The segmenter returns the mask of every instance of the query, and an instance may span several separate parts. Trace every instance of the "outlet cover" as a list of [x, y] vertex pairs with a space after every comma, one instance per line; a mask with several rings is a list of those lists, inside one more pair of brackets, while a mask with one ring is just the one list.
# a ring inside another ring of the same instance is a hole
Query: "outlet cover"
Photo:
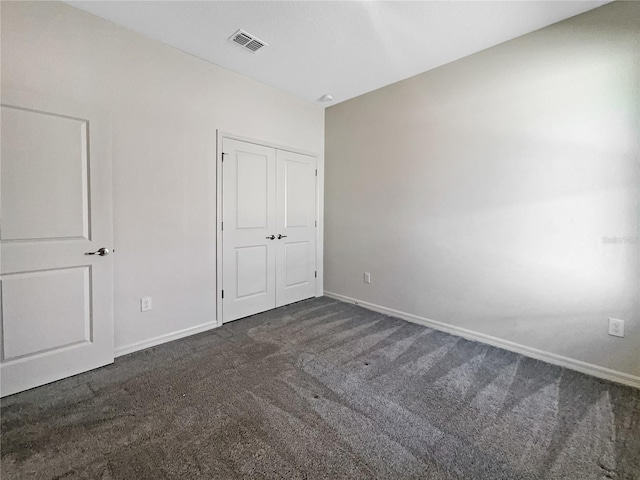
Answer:
[[608, 333], [613, 336], [624, 337], [624, 320], [617, 319], [613, 318], [609, 318], [609, 326]]
[[364, 284], [365, 283], [370, 284], [371, 282], [371, 274], [368, 272], [364, 272], [363, 277]]
[[148, 311], [152, 309], [152, 298], [150, 297], [143, 297], [140, 299], [141, 307], [141, 312], [143, 312]]

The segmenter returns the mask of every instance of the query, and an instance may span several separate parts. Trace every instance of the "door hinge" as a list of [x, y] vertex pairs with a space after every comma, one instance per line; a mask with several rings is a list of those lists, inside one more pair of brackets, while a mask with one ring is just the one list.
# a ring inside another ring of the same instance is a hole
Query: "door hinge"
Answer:
[[221, 297], [224, 298], [224, 290], [222, 290], [221, 293]]
[[221, 231], [223, 231], [223, 222], [221, 222]]
[[315, 227], [317, 227], [317, 220], [315, 220], [315, 221], [314, 224], [315, 222]]
[[317, 271], [315, 271], [315, 276], [317, 279]]
[[221, 155], [222, 155], [221, 160], [223, 163], [224, 161], [224, 156], [228, 154], [223, 152]]
[[316, 178], [318, 174], [318, 170], [316, 169], [315, 169], [315, 174]]

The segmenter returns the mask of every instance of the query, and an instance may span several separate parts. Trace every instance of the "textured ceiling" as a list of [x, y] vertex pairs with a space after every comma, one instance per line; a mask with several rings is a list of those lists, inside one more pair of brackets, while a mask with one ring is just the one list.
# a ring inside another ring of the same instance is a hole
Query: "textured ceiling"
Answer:
[[[206, 2], [178, 1], [67, 1], [72, 5], [208, 61], [313, 102], [317, 102], [323, 94], [333, 94], [334, 104], [420, 73], [602, 5], [609, 1], [531, 1], [379, 1], [371, 2], [349, 1], [210, 1]], [[226, 40], [240, 28], [270, 44], [254, 54]]]

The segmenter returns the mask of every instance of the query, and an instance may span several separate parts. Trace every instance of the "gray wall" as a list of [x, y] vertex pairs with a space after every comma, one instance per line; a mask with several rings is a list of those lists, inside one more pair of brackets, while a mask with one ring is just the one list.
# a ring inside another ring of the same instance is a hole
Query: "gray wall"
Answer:
[[[640, 115], [640, 3], [614, 3], [412, 78], [328, 108], [326, 115], [325, 290], [532, 348], [640, 377], [639, 267]], [[607, 336], [607, 317], [625, 319], [626, 335], [623, 339]], [[628, 243], [606, 244], [602, 237], [631, 237]], [[371, 272], [372, 284], [363, 284], [362, 273]]]
[[[2, 2], [2, 91], [16, 89], [97, 106], [110, 115], [112, 134], [115, 261], [115, 342], [117, 353], [133, 349], [216, 322], [216, 129], [235, 134], [317, 153], [320, 173], [323, 167], [324, 131], [324, 109], [126, 30], [89, 14], [57, 2]], [[139, 298], [148, 295], [153, 297], [153, 311], [141, 313]]]

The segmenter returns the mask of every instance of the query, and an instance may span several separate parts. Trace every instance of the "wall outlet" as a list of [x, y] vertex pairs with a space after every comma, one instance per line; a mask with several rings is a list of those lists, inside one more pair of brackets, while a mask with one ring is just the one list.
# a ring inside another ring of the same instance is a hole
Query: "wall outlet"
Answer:
[[363, 277], [363, 282], [369, 284], [371, 283], [371, 274], [368, 272], [364, 272]]
[[624, 337], [624, 320], [617, 319], [613, 318], [609, 318], [609, 326], [608, 333], [613, 336]]
[[142, 297], [140, 300], [140, 304], [141, 312], [143, 312], [148, 311], [152, 309], [152, 298], [150, 297]]

